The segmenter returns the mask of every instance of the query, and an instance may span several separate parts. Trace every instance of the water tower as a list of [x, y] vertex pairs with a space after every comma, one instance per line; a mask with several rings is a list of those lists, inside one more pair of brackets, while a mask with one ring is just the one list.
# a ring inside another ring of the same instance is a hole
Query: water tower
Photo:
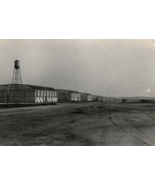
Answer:
[[20, 67], [20, 61], [19, 60], [15, 60], [14, 63], [14, 70], [13, 75], [12, 84], [22, 84], [22, 81]]

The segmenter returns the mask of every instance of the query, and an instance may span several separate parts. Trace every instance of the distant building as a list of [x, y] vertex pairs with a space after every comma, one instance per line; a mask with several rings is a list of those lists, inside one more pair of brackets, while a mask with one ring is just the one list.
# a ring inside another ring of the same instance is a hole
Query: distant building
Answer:
[[93, 95], [92, 95], [88, 93], [80, 93], [81, 95], [81, 101], [84, 102], [88, 102], [86, 101], [90, 102], [93, 101]]
[[80, 102], [81, 100], [81, 94], [80, 93], [76, 91], [66, 90], [61, 89], [57, 89], [58, 93], [58, 102]]

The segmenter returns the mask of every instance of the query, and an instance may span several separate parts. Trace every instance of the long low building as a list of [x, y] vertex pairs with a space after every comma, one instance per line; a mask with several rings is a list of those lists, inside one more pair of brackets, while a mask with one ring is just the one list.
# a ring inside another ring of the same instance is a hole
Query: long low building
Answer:
[[98, 96], [97, 95], [93, 95], [93, 101], [96, 102], [98, 101]]
[[67, 90], [61, 89], [57, 89], [58, 93], [58, 102], [88, 102], [93, 101], [93, 95], [92, 95], [88, 93], [83, 93], [76, 91]]
[[88, 102], [93, 101], [93, 95], [92, 95], [88, 93], [80, 93], [81, 95], [81, 101], [84, 102]]
[[99, 102], [103, 102], [103, 97], [102, 96], [98, 96], [98, 100]]
[[106, 100], [107, 101], [115, 101], [115, 98], [111, 97], [107, 97]]
[[64, 102], [90, 102], [94, 101], [99, 102], [108, 101], [108, 99], [112, 100], [112, 98], [106, 98], [102, 96], [94, 95], [92, 95], [88, 93], [81, 93], [77, 91], [68, 90], [58, 89], [57, 90], [53, 88], [49, 87], [37, 86], [33, 85], [17, 84], [7, 84], [5, 85], [0, 85], [0, 103], [7, 103], [8, 99], [8, 93], [9, 95], [9, 102], [12, 103], [41, 103]]
[[66, 90], [61, 89], [57, 89], [58, 93], [58, 102], [80, 102], [81, 100], [81, 94], [80, 93], [76, 91]]
[[0, 85], [0, 103], [7, 103], [8, 95], [9, 93], [9, 97], [10, 103], [48, 103], [57, 102], [58, 100], [58, 95], [57, 91], [53, 88], [48, 87], [36, 86], [32, 85], [16, 84], [9, 84], [5, 85]]

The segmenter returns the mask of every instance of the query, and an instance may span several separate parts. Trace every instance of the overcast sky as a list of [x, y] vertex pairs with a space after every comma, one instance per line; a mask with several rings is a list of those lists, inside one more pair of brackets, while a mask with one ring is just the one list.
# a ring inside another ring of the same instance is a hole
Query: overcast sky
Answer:
[[12, 83], [13, 70], [14, 66], [14, 60], [18, 58], [21, 62], [21, 69], [23, 84], [28, 84], [53, 87], [54, 88], [76, 90], [80, 92], [85, 92], [97, 95], [110, 96], [154, 96], [155, 92], [155, 44], [154, 46], [155, 40], [0, 40], [0, 84], [7, 84]]

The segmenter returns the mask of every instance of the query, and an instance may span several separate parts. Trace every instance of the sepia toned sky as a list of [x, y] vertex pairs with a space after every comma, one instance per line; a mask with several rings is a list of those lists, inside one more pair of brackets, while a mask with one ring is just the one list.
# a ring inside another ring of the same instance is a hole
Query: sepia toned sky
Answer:
[[155, 40], [122, 40], [116, 39], [118, 40], [0, 40], [0, 84], [5, 84], [12, 83], [13, 70], [14, 66], [14, 60], [18, 58], [21, 62], [21, 69], [23, 84], [28, 84], [53, 87], [54, 88], [76, 90], [80, 92], [85, 92], [97, 95], [110, 96], [154, 96], [155, 92], [155, 44], [154, 46]]

